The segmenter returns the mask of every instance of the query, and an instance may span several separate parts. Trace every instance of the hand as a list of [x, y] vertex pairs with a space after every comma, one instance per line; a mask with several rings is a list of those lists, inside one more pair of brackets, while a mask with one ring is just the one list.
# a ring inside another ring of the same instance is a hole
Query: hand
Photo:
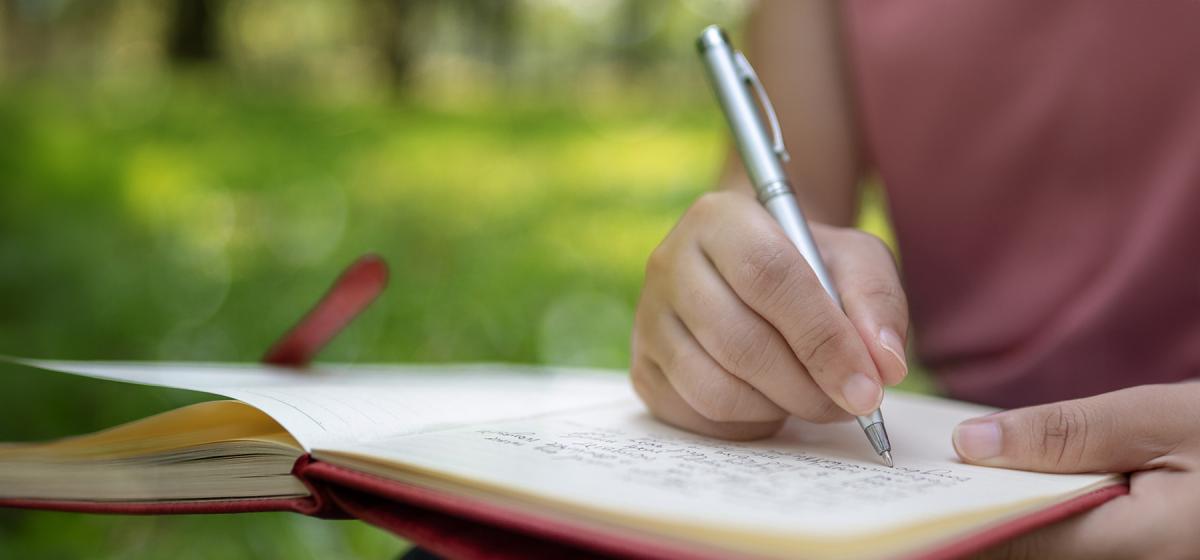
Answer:
[[1142, 386], [1083, 399], [1009, 411], [965, 422], [956, 428], [952, 441], [962, 460], [976, 464], [1056, 473], [1131, 472], [1130, 494], [1112, 500], [1091, 511], [1002, 545], [984, 555], [989, 558], [1196, 558], [1200, 552], [1200, 383]]
[[882, 384], [897, 384], [907, 374], [904, 353], [908, 309], [891, 253], [878, 239], [856, 230], [813, 225], [814, 235], [844, 303], [845, 312], [830, 299], [801, 255], [768, 213], [749, 195], [735, 191], [707, 194], [694, 204], [650, 257], [634, 325], [631, 374], [634, 388], [653, 414], [671, 424], [703, 434], [732, 439], [751, 439], [774, 434], [790, 414], [811, 421], [824, 422], [872, 413], [882, 401]]

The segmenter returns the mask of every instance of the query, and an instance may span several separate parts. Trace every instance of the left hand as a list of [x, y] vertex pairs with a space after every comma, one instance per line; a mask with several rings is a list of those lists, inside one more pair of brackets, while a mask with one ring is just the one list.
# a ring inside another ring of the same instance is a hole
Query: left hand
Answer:
[[987, 558], [1200, 558], [1200, 382], [1165, 385], [1147, 385], [1076, 400], [1007, 411], [966, 421], [956, 428], [953, 438], [955, 449], [966, 463], [1056, 473], [1131, 472], [1130, 495], [1118, 497], [1088, 512], [1005, 543], [983, 555]]

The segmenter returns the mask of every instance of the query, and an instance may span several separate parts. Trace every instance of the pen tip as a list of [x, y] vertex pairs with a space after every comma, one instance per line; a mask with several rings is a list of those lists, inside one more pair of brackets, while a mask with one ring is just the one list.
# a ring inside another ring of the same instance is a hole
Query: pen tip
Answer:
[[891, 468], [894, 468], [894, 464], [892, 456], [890, 451], [882, 451], [881, 455], [886, 465]]

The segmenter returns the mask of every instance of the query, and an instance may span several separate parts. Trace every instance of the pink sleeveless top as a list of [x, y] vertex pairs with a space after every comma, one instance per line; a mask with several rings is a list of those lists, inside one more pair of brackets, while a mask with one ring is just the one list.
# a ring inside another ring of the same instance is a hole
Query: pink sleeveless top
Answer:
[[916, 354], [952, 396], [1007, 407], [1079, 397], [1135, 385], [1200, 378], [1200, 2], [1193, 0], [1055, 0], [926, 0], [911, 2], [853, 0], [846, 5], [846, 36], [867, 150], [886, 187], [912, 316]]

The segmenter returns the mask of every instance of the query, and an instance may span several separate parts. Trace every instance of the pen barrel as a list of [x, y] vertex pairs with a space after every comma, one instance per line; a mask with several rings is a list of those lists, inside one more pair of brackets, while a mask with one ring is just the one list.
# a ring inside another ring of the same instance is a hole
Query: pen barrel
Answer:
[[[703, 31], [697, 42], [697, 47], [715, 94], [733, 134], [734, 141], [760, 201], [780, 226], [808, 264], [826, 292], [838, 306], [842, 308], [842, 302], [813, 238], [810, 228], [801, 211], [780, 159], [785, 153], [777, 121], [771, 113], [779, 146], [773, 146], [763, 125], [758, 107], [747, 86], [753, 79], [763, 98], [764, 105], [769, 108], [770, 103], [744, 57], [740, 59], [744, 69], [740, 70], [735, 53], [725, 33], [718, 26], [710, 26]], [[880, 410], [857, 418], [875, 452], [885, 457], [891, 467], [890, 446]]]
[[723, 31], [718, 26], [710, 26], [698, 37], [697, 46], [712, 87], [732, 132], [734, 141], [760, 201], [777, 221], [811, 267], [824, 289], [840, 307], [841, 300], [823, 263], [775, 148], [769, 139], [760, 117], [759, 109], [747, 86], [747, 76], [738, 69], [733, 48]]
[[706, 29], [699, 38], [697, 45], [707, 75], [733, 134], [733, 138], [752, 183], [761, 196], [766, 187], [781, 182], [787, 183], [787, 178], [762, 122], [757, 104], [750, 94], [745, 77], [734, 62], [734, 51], [723, 31], [715, 25]]

